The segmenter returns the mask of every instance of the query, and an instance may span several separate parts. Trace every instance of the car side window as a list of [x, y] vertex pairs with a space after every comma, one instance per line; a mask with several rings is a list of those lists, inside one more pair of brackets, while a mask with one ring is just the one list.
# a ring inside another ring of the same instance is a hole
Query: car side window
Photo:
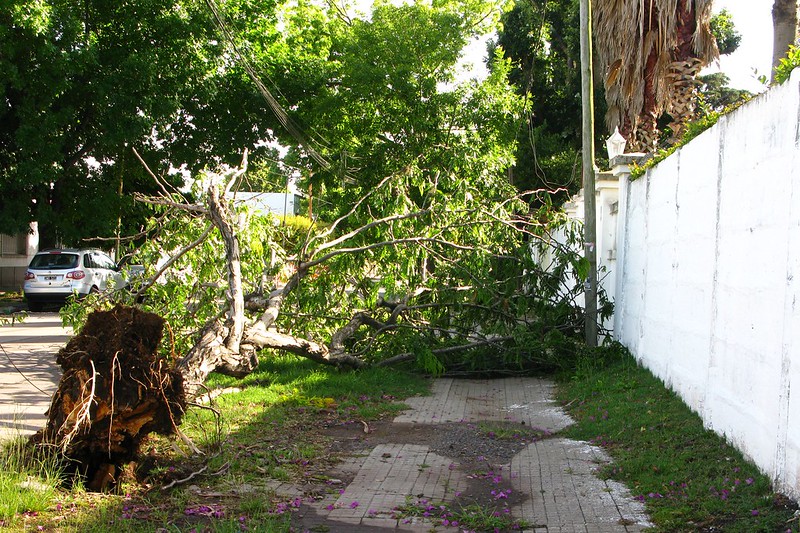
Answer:
[[83, 257], [83, 266], [86, 268], [96, 268], [94, 264], [94, 262], [92, 258], [92, 254], [86, 253]]
[[103, 261], [101, 256], [97, 253], [92, 253], [92, 259], [95, 266], [95, 268], [103, 269], [107, 268]]
[[108, 255], [104, 254], [98, 254], [98, 255], [101, 259], [102, 263], [104, 267], [110, 270], [116, 270], [116, 265], [115, 263]]
[[95, 268], [99, 268], [109, 270], [115, 270], [116, 266], [114, 263], [106, 254], [98, 252], [92, 252], [92, 260], [95, 266]]

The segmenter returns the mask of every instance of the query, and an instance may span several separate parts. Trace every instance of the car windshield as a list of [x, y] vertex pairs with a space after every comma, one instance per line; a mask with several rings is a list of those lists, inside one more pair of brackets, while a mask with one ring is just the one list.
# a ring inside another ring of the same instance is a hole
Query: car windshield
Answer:
[[29, 268], [38, 269], [70, 269], [78, 266], [79, 255], [72, 253], [49, 253], [36, 255], [31, 262]]

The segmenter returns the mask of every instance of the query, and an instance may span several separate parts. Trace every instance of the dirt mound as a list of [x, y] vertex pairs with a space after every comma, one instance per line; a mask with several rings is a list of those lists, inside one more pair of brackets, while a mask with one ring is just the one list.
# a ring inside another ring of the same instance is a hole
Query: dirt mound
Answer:
[[48, 422], [45, 428], [31, 438], [35, 444], [57, 444], [76, 471], [85, 476], [89, 489], [100, 490], [112, 485], [119, 469], [136, 455], [143, 439], [151, 432], [172, 434], [180, 423], [185, 407], [182, 377], [157, 353], [165, 322], [157, 315], [118, 305], [112, 311], [98, 311], [90, 314], [82, 331], [58, 352], [57, 361], [64, 372], [48, 412]]

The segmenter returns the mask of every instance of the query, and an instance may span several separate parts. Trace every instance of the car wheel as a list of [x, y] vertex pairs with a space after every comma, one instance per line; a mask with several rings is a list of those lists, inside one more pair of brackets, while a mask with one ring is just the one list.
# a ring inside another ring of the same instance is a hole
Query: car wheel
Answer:
[[31, 312], [41, 312], [43, 309], [43, 303], [41, 302], [29, 301], [28, 303], [28, 307]]
[[100, 292], [99, 288], [96, 286], [92, 286], [90, 290], [90, 293], [95, 294]]

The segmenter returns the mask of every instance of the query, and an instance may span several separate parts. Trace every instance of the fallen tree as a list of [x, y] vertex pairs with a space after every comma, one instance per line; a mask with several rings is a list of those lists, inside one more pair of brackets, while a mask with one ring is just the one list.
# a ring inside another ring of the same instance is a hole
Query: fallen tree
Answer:
[[[506, 82], [511, 65], [496, 53], [489, 76], [442, 91], [439, 86], [452, 82], [460, 51], [479, 26], [490, 22], [483, 7], [468, 16], [459, 4], [428, 5], [423, 2], [403, 7], [377, 6], [370, 21], [346, 26], [330, 20], [336, 39], [305, 39], [329, 47], [315, 92], [288, 110], [273, 108], [283, 125], [302, 123], [306, 132], [332, 132], [324, 143], [312, 143], [298, 134], [279, 139], [290, 149], [274, 167], [289, 163], [309, 195], [309, 218], [256, 212], [236, 197], [247, 175], [247, 158], [238, 166], [195, 177], [191, 192], [179, 192], [150, 171], [161, 195], [134, 197], [141, 207], [149, 206], [154, 214], [132, 242], [131, 261], [145, 266], [146, 274], [128, 291], [92, 296], [66, 310], [78, 331], [89, 310], [125, 303], [162, 317], [171, 335], [169, 344], [159, 348], [159, 360], [179, 374], [187, 402], [203, 392], [205, 379], [213, 371], [243, 377], [274, 351], [289, 352], [322, 364], [353, 369], [410, 362], [428, 372], [523, 372], [553, 364], [573, 353], [583, 320], [577, 301], [588, 264], [578, 255], [577, 232], [555, 210], [530, 211], [528, 199], [508, 183], [506, 171], [513, 164], [516, 124], [527, 105]], [[71, 390], [82, 391], [98, 380], [84, 365], [83, 376]], [[254, 83], [269, 101], [275, 100], [256, 78]], [[110, 405], [113, 388], [104, 390], [103, 405]], [[279, 175], [277, 188], [283, 189], [287, 175]], [[72, 411], [68, 405], [60, 411], [66, 418]], [[48, 436], [60, 440], [56, 430]]]
[[138, 252], [146, 265], [161, 257], [161, 264], [138, 290], [138, 294], [150, 294], [147, 306], [167, 318], [183, 342], [183, 355], [175, 362], [188, 398], [198, 395], [208, 374], [215, 371], [241, 378], [258, 366], [258, 353], [265, 349], [285, 351], [325, 364], [354, 369], [413, 360], [434, 373], [452, 368], [455, 355], [473, 352], [492, 353], [510, 370], [526, 370], [520, 352], [535, 360], [553, 359], [554, 333], [560, 341], [579, 333], [581, 318], [577, 300], [584, 261], [574, 252], [577, 237], [563, 221], [542, 220], [542, 213], [520, 212], [525, 204], [517, 198], [475, 201], [455, 210], [446, 202], [377, 218], [363, 217], [362, 211], [374, 211], [369, 200], [390, 190], [398, 191], [402, 176], [389, 177], [359, 199], [345, 214], [325, 225], [310, 223], [302, 230], [271, 215], [247, 215], [235, 206], [235, 187], [247, 168], [246, 155], [240, 167], [207, 176], [201, 203], [175, 195], [136, 198], [140, 201], [169, 211], [173, 226], [161, 224], [153, 230], [160, 237]]
[[[518, 198], [454, 210], [445, 202], [352, 225], [361, 210], [370, 210], [369, 198], [394, 185], [391, 177], [362, 197], [344, 215], [325, 225], [309, 224], [298, 231], [300, 224], [235, 208], [235, 185], [247, 169], [246, 156], [241, 167], [209, 176], [201, 201], [191, 202], [177, 194], [137, 199], [170, 212], [170, 217], [154, 217], [153, 237], [136, 253], [152, 274], [139, 280], [133, 291], [93, 295], [71, 307], [72, 312], [111, 306], [109, 311], [92, 311], [80, 331], [57, 356], [64, 375], [50, 407], [47, 427], [36, 435], [33, 442], [58, 446], [75, 470], [85, 476], [89, 488], [102, 489], [114, 483], [121, 467], [135, 456], [147, 433], [177, 434], [187, 403], [202, 393], [205, 380], [212, 371], [242, 377], [257, 368], [259, 355], [274, 350], [289, 352], [323, 364], [352, 369], [412, 361], [433, 374], [448, 371], [525, 371], [562, 357], [558, 342], [580, 337], [581, 314], [575, 300], [580, 291], [582, 259], [572, 251], [577, 235], [566, 226], [543, 221], [540, 213], [519, 213]], [[161, 344], [164, 324], [170, 328], [170, 343]], [[560, 239], [552, 234], [559, 227]]]

